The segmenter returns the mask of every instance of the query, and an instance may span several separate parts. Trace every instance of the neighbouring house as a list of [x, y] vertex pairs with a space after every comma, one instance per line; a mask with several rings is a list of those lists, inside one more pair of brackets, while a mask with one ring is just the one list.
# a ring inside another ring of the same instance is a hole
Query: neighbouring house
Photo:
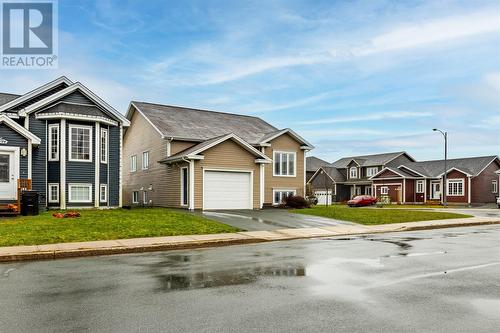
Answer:
[[[390, 153], [343, 158], [328, 166], [321, 166], [308, 182], [321, 204], [345, 201], [354, 196], [363, 194], [370, 195], [395, 203], [407, 203], [444, 202], [443, 187], [445, 164], [445, 160], [416, 161], [405, 152]], [[492, 203], [499, 194], [500, 170], [500, 161], [497, 155], [480, 157], [453, 159], [447, 160], [447, 186], [445, 186], [447, 202], [461, 204], [469, 204]]]
[[391, 202], [412, 203], [423, 203], [429, 201], [443, 202], [443, 187], [446, 192], [446, 198], [449, 203], [469, 204], [486, 203], [493, 203], [498, 195], [498, 178], [496, 173], [500, 170], [500, 159], [496, 156], [477, 157], [453, 159], [447, 160], [446, 166], [447, 174], [446, 186], [443, 186], [445, 167], [445, 160], [437, 160], [403, 163], [396, 167], [386, 167], [371, 178], [373, 185], [373, 190], [377, 197], [387, 196]]
[[73, 207], [121, 207], [121, 148], [122, 128], [129, 126], [129, 121], [122, 115], [81, 83], [72, 81], [64, 76], [22, 95], [0, 94], [0, 204], [6, 205], [17, 202], [20, 188], [36, 190], [40, 195], [39, 199], [42, 207], [58, 208], [63, 209]]
[[306, 158], [306, 181], [309, 181], [310, 179], [319, 168], [323, 166], [329, 166], [332, 164], [330, 163], [314, 156], [309, 156], [307, 157]]
[[370, 178], [388, 166], [392, 166], [396, 167], [404, 163], [416, 161], [410, 155], [405, 152], [393, 152], [387, 153], [348, 157], [339, 159], [328, 166], [322, 166], [315, 172], [308, 182], [322, 204], [325, 195], [329, 198], [328, 201], [339, 202], [346, 201], [357, 195], [372, 195], [372, 181]]
[[124, 153], [125, 163], [123, 172], [124, 190], [124, 203], [128, 205], [145, 205], [184, 208], [192, 210], [229, 209], [259, 209], [264, 206], [280, 204], [285, 197], [292, 194], [305, 195], [305, 154], [314, 147], [291, 129], [278, 129], [258, 117], [139, 102], [131, 102], [126, 117], [132, 124], [124, 133]]

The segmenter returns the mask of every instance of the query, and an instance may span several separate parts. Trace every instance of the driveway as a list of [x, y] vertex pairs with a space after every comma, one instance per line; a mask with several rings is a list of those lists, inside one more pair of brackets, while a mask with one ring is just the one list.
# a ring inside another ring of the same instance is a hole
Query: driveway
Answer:
[[272, 230], [290, 228], [296, 228], [319, 227], [342, 225], [353, 225], [354, 223], [326, 218], [321, 217], [290, 213], [287, 210], [272, 208], [261, 210], [240, 210], [210, 211], [198, 212], [203, 216], [241, 229], [249, 231]]

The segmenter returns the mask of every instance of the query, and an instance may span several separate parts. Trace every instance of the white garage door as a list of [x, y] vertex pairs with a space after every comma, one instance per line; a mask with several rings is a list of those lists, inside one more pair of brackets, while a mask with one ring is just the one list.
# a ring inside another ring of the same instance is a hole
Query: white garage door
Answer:
[[251, 209], [251, 173], [247, 172], [236, 172], [214, 171], [205, 171], [204, 176], [204, 209]]
[[316, 197], [318, 200], [318, 205], [331, 205], [332, 203], [332, 193], [330, 189], [328, 192], [323, 190], [324, 191], [316, 191], [314, 192]]

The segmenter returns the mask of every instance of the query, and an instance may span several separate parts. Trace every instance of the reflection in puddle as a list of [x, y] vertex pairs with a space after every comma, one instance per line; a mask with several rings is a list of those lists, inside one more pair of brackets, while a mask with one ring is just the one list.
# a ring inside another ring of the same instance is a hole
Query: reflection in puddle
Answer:
[[206, 272], [180, 272], [156, 276], [160, 279], [161, 285], [161, 289], [164, 291], [188, 289], [198, 289], [245, 284], [256, 282], [261, 277], [301, 277], [306, 275], [305, 267], [298, 265], [280, 268], [270, 267], [256, 267], [247, 269], [243, 268], [238, 270], [230, 270]]

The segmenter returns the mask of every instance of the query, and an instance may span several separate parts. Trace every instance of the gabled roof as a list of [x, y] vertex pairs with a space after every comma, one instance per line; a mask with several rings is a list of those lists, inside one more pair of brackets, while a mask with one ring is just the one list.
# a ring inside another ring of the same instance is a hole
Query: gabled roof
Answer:
[[160, 161], [160, 163], [170, 163], [175, 162], [180, 160], [191, 159], [203, 159], [203, 156], [199, 154], [219, 144], [228, 140], [232, 140], [246, 150], [257, 157], [256, 162], [259, 163], [271, 163], [271, 160], [264, 154], [233, 133], [228, 134], [212, 138], [203, 142], [193, 146], [175, 154]]
[[332, 164], [328, 162], [318, 158], [314, 156], [309, 156], [307, 157], [306, 158], [306, 171], [309, 172], [316, 172], [320, 167], [325, 166], [329, 166]]
[[322, 173], [320, 172], [323, 171], [330, 179], [336, 183], [341, 183], [345, 181], [346, 179], [344, 175], [336, 168], [327, 166], [320, 166], [313, 175], [308, 181], [309, 184], [311, 182]]
[[400, 177], [405, 178], [414, 178], [417, 176], [399, 168], [391, 167], [385, 167], [373, 176], [369, 178], [370, 180], [375, 178], [384, 173], [387, 171], [389, 171], [395, 174]]
[[4, 105], [5, 104], [14, 100], [20, 96], [21, 95], [6, 93], [0, 93], [0, 106]]
[[163, 105], [133, 101], [127, 113], [127, 118], [130, 120], [136, 108], [152, 124], [163, 137], [181, 140], [202, 142], [229, 133], [233, 133], [250, 144], [258, 145], [267, 134], [278, 132], [278, 129], [257, 117], [203, 110], [167, 105]]
[[68, 87], [53, 94], [45, 98], [30, 105], [24, 109], [19, 112], [19, 116], [25, 116], [33, 112], [35, 112], [43, 108], [76, 91], [80, 92], [90, 100], [120, 121], [122, 122], [123, 126], [129, 126], [130, 124], [129, 120], [126, 118], [119, 112], [108, 104], [98, 96], [82, 84], [80, 82], [76, 82]]
[[11, 119], [7, 116], [3, 114], [0, 114], [0, 124], [4, 123], [13, 130], [15, 131], [24, 137], [32, 141], [32, 144], [38, 145], [41, 143], [41, 139], [13, 120]]
[[[472, 176], [477, 176], [491, 163], [496, 160], [500, 163], [498, 156], [492, 156], [488, 156], [465, 158], [451, 159], [447, 160], [447, 171], [456, 170]], [[442, 176], [444, 172], [444, 160], [431, 160], [427, 161], [404, 163], [403, 165], [424, 175], [427, 177], [437, 178]]]
[[388, 163], [401, 155], [406, 154], [410, 159], [415, 160], [404, 151], [399, 152], [394, 152], [378, 154], [366, 155], [358, 156], [354, 156], [342, 158], [332, 163], [333, 166], [339, 168], [346, 168], [353, 160], [362, 167], [373, 166], [379, 166], [384, 165]]
[[64, 76], [62, 76], [25, 94], [21, 95], [18, 95], [18, 97], [4, 104], [0, 105], [0, 112], [13, 108], [29, 100], [41, 95], [46, 92], [62, 84], [69, 86], [74, 83]]
[[280, 130], [269, 133], [263, 136], [260, 140], [260, 144], [263, 145], [284, 134], [288, 134], [292, 137], [298, 142], [301, 143], [302, 147], [301, 148], [310, 150], [314, 148], [314, 146], [304, 139], [294, 131], [293, 130], [289, 128], [285, 128], [285, 129]]

